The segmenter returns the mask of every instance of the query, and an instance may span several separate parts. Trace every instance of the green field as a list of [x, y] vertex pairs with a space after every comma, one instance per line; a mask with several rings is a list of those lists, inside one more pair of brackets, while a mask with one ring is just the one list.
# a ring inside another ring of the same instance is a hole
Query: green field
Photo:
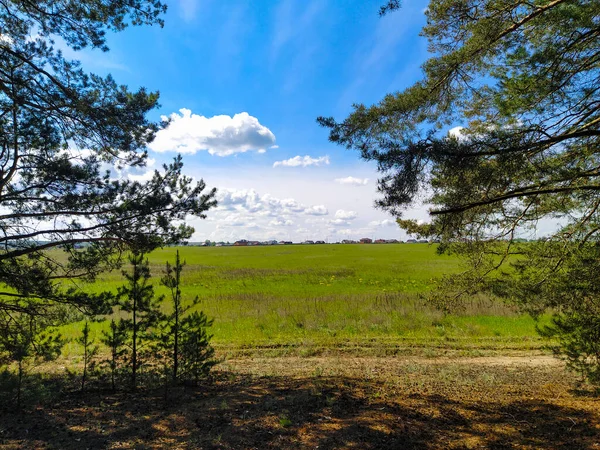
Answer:
[[[471, 300], [464, 314], [446, 316], [427, 305], [419, 295], [435, 287], [435, 278], [460, 270], [458, 258], [436, 255], [435, 247], [425, 244], [388, 244], [384, 245], [312, 245], [237, 247], [180, 247], [181, 256], [187, 263], [184, 273], [183, 286], [184, 297], [190, 300], [197, 295], [202, 299], [200, 307], [216, 320], [212, 329], [215, 347], [224, 352], [251, 351], [258, 348], [279, 354], [290, 352], [308, 355], [328, 351], [351, 351], [372, 354], [392, 354], [417, 348], [473, 349], [484, 348], [520, 349], [539, 348], [542, 343], [536, 334], [534, 321], [499, 303], [483, 297]], [[152, 253], [149, 257], [157, 294], [167, 293], [158, 285], [165, 261], [174, 259], [175, 248], [166, 248]], [[123, 281], [118, 271], [104, 276], [87, 289], [98, 290], [115, 290]], [[78, 335], [79, 325], [72, 325], [63, 329], [66, 336]]]

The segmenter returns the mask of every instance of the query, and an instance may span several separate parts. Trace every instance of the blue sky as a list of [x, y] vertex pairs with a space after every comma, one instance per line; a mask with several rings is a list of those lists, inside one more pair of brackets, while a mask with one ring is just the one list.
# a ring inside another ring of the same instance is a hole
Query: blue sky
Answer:
[[[407, 238], [387, 214], [374, 208], [377, 175], [373, 165], [359, 160], [357, 154], [327, 142], [328, 131], [317, 126], [316, 117], [322, 115], [343, 119], [350, 112], [352, 103], [374, 104], [387, 93], [404, 89], [422, 76], [420, 66], [427, 57], [426, 41], [417, 35], [425, 23], [425, 1], [407, 1], [400, 11], [379, 19], [378, 10], [384, 0], [307, 0], [257, 1], [182, 0], [169, 2], [164, 27], [134, 27], [108, 37], [110, 52], [67, 52], [67, 56], [80, 59], [87, 71], [104, 74], [111, 73], [119, 83], [161, 91], [161, 107], [151, 118], [172, 117], [171, 124], [150, 147], [150, 155], [157, 165], [182, 152], [186, 173], [219, 189], [220, 207], [210, 212], [208, 220], [190, 220], [197, 230], [192, 240], [281, 239], [327, 239], [331, 241], [362, 237]], [[425, 218], [424, 207], [407, 213], [408, 217]]]

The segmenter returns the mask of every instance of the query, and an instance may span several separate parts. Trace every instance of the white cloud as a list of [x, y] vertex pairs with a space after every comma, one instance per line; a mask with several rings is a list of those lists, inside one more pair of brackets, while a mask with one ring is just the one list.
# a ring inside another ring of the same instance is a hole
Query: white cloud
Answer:
[[339, 230], [335, 230], [334, 232], [338, 235], [343, 236], [351, 236], [356, 235], [356, 232], [354, 230], [350, 229], [343, 229]]
[[369, 180], [368, 178], [358, 178], [350, 176], [349, 176], [345, 178], [339, 178], [335, 179], [336, 182], [340, 184], [353, 185], [360, 186], [367, 185]]
[[271, 226], [291, 226], [295, 223], [294, 222], [288, 219], [277, 218], [270, 221], [269, 224]]
[[297, 213], [303, 212], [308, 208], [295, 200], [290, 198], [286, 199], [280, 200], [280, 204], [286, 209], [293, 212], [299, 212]]
[[358, 214], [354, 211], [349, 211], [341, 210], [341, 209], [336, 211], [335, 216], [336, 219], [347, 220], [353, 220], [357, 218]]
[[253, 213], [260, 216], [269, 216], [281, 218], [281, 216], [293, 215], [302, 213], [310, 215], [324, 215], [328, 214], [327, 208], [323, 205], [316, 205], [308, 206], [303, 204], [292, 198], [287, 198], [281, 199], [268, 194], [260, 195], [253, 189], [240, 190], [230, 189], [220, 189], [217, 196], [218, 204], [218, 210], [223, 211], [243, 211], [249, 213]]
[[240, 206], [249, 209], [259, 201], [259, 195], [254, 189], [246, 190], [220, 189], [217, 196], [219, 209], [235, 209], [236, 206]]
[[336, 226], [347, 226], [351, 225], [351, 221], [355, 220], [359, 215], [354, 211], [346, 211], [341, 209], [336, 211], [335, 218], [329, 221], [329, 224]]
[[328, 223], [328, 220], [324, 217], [311, 217], [304, 220], [305, 224], [315, 225], [319, 225], [323, 224]]
[[460, 141], [465, 141], [466, 137], [463, 131], [465, 127], [459, 126], [453, 128], [448, 131], [448, 136], [451, 137], [455, 138]]
[[180, 114], [172, 113], [170, 117], [162, 116], [163, 120], [170, 119], [170, 123], [156, 134], [156, 139], [148, 146], [152, 150], [158, 152], [173, 152], [193, 154], [199, 151], [205, 150], [212, 154], [220, 156], [226, 156], [251, 150], [264, 151], [275, 143], [275, 136], [268, 128], [260, 124], [258, 119], [245, 112], [240, 113], [233, 116], [221, 115], [209, 118], [192, 113], [190, 109], [182, 108]]
[[306, 209], [305, 209], [304, 213], [308, 215], [319, 216], [325, 215], [329, 214], [327, 208], [323, 205], [315, 205], [317, 206], [312, 206]]
[[137, 181], [141, 183], [143, 183], [149, 181], [154, 177], [155, 171], [153, 170], [149, 170], [144, 173], [140, 174], [130, 174], [132, 173], [127, 174], [129, 180], [133, 181]]
[[12, 46], [14, 43], [14, 39], [10, 36], [6, 34], [2, 33], [0, 33], [0, 42]]
[[330, 224], [334, 226], [349, 226], [350, 224], [351, 223], [347, 220], [339, 219], [333, 219], [329, 221]]
[[220, 220], [219, 219], [219, 224], [222, 226], [230, 226], [239, 227], [246, 226], [248, 225], [248, 221], [244, 219], [242, 215], [236, 214], [231, 214]]
[[286, 167], [294, 167], [303, 166], [301, 167], [313, 166], [328, 165], [330, 162], [329, 156], [324, 156], [316, 158], [313, 158], [307, 155], [303, 156], [303, 157], [298, 155], [294, 157], [287, 160], [277, 161], [273, 164], [273, 167], [283, 166]]
[[391, 219], [383, 219], [385, 220], [375, 221], [369, 222], [368, 226], [373, 227], [385, 227], [397, 225], [395, 221]]
[[[208, 216], [215, 219], [211, 222], [198, 219], [190, 219], [190, 223], [196, 230], [192, 241], [212, 240], [232, 242], [239, 239], [257, 240], [261, 241], [273, 239], [300, 242], [309, 239], [336, 242], [346, 238], [355, 240], [364, 237], [406, 240], [408, 236], [394, 223], [394, 218], [373, 208], [373, 200], [377, 194], [373, 182], [377, 175], [374, 169], [354, 173], [342, 168], [336, 168], [332, 161], [332, 165], [313, 169], [273, 169], [268, 167], [254, 171], [240, 171], [232, 178], [230, 169], [224, 169], [204, 175], [209, 186], [218, 186], [219, 207], [209, 211]], [[369, 178], [369, 184], [360, 188], [332, 182], [336, 179], [349, 176]], [[429, 216], [425, 205], [420, 210], [407, 212], [407, 218], [425, 219]], [[258, 227], [250, 230], [244, 226], [232, 226], [224, 223], [224, 219], [232, 215], [238, 215], [231, 218], [232, 222], [254, 224]], [[294, 225], [275, 225], [285, 223], [290, 220]], [[294, 171], [294, 176], [290, 178], [289, 170]], [[348, 196], [348, 188], [353, 194]], [[350, 219], [356, 213], [356, 219]], [[298, 233], [298, 228], [305, 229]]]

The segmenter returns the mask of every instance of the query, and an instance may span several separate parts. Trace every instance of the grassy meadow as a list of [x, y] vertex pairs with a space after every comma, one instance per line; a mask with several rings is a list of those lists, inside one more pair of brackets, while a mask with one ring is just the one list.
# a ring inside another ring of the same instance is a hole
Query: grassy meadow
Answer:
[[[182, 288], [187, 301], [198, 295], [202, 300], [200, 307], [215, 319], [213, 344], [221, 361], [198, 387], [172, 386], [168, 393], [162, 387], [143, 389], [132, 395], [125, 386], [112, 393], [100, 387], [81, 392], [82, 348], [73, 342], [67, 345], [60, 360], [28, 368], [24, 391], [27, 414], [0, 411], [0, 449], [160, 448], [179, 449], [288, 449], [311, 448], [334, 449], [472, 449], [476, 448], [583, 449], [600, 447], [600, 401], [589, 386], [579, 383], [562, 362], [541, 350], [544, 343], [536, 334], [535, 321], [485, 297], [473, 299], [463, 314], [445, 316], [427, 306], [418, 295], [435, 287], [434, 278], [461, 269], [458, 259], [437, 255], [433, 246], [419, 244], [391, 245], [306, 245], [259, 247], [181, 247], [181, 256], [187, 261]], [[158, 283], [166, 260], [174, 260], [174, 247], [149, 254], [157, 294], [165, 293]], [[115, 289], [124, 281], [117, 270], [85, 288], [98, 290]], [[82, 323], [62, 328], [63, 337], [80, 337]], [[96, 337], [106, 322], [93, 324]], [[12, 379], [7, 371], [5, 385]]]
[[[434, 246], [425, 244], [356, 245], [306, 245], [239, 247], [180, 247], [181, 258], [187, 262], [183, 276], [183, 296], [189, 301], [197, 295], [201, 300], [200, 307], [215, 320], [212, 329], [214, 344], [219, 351], [236, 353], [261, 349], [278, 355], [290, 352], [307, 356], [328, 351], [347, 351], [371, 354], [394, 354], [419, 348], [431, 351], [438, 348], [471, 350], [487, 348], [518, 349], [540, 348], [541, 342], [535, 332], [535, 323], [530, 317], [518, 314], [506, 306], [482, 297], [472, 300], [463, 314], [445, 316], [426, 304], [419, 295], [435, 287], [435, 278], [461, 269], [457, 258], [437, 255]], [[166, 294], [166, 290], [158, 284], [166, 262], [174, 260], [176, 248], [164, 248], [149, 255], [156, 295]], [[103, 275], [95, 284], [84, 287], [91, 290], [115, 290], [123, 281], [120, 271]], [[64, 328], [63, 333], [67, 338], [78, 335], [80, 326], [75, 324]], [[77, 353], [76, 346], [70, 344], [64, 351]], [[106, 324], [95, 324], [96, 332]]]

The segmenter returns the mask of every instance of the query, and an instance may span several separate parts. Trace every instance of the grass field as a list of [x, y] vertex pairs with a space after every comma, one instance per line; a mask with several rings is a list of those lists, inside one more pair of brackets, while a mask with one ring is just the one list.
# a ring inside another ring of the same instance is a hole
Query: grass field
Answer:
[[[436, 277], [461, 270], [457, 258], [437, 255], [434, 246], [423, 244], [390, 244], [386, 245], [309, 245], [242, 247], [180, 247], [181, 256], [187, 263], [183, 278], [183, 296], [189, 300], [197, 295], [202, 299], [201, 308], [215, 319], [212, 331], [216, 348], [225, 353], [249, 352], [257, 348], [277, 355], [289, 353], [311, 355], [329, 351], [377, 354], [395, 354], [420, 348], [430, 353], [437, 348], [473, 350], [480, 348], [524, 349], [537, 348], [542, 344], [535, 331], [535, 323], [530, 317], [518, 314], [506, 306], [484, 297], [472, 299], [462, 315], [444, 315], [428, 306], [419, 295], [435, 287]], [[166, 248], [152, 253], [149, 257], [157, 294], [166, 293], [158, 282], [166, 260], [174, 260], [175, 248]], [[85, 288], [96, 290], [115, 290], [123, 281], [119, 271], [104, 276], [93, 285]], [[62, 330], [67, 337], [78, 335], [80, 325], [72, 325]], [[78, 351], [74, 346], [68, 346], [65, 354]]]
[[[415, 245], [358, 245], [286, 246], [243, 248], [180, 248], [186, 263], [183, 291], [189, 301], [197, 294], [202, 300], [201, 307], [215, 319], [213, 341], [221, 362], [200, 388], [172, 387], [167, 399], [162, 389], [144, 389], [133, 395], [125, 389], [112, 393], [101, 386], [80, 392], [81, 348], [69, 343], [59, 361], [29, 367], [24, 390], [26, 407], [21, 414], [0, 407], [0, 449], [8, 449], [264, 449], [477, 449], [585, 449], [600, 448], [600, 401], [596, 391], [565, 370], [564, 364], [544, 351], [533, 320], [483, 296], [470, 301], [464, 314], [445, 316], [426, 305], [418, 295], [435, 287], [434, 278], [460, 270], [458, 259], [437, 256], [433, 246]], [[176, 249], [168, 248], [149, 255], [156, 286], [166, 260], [173, 260]], [[117, 271], [106, 275], [86, 289], [115, 290], [123, 280]], [[81, 323], [63, 328], [64, 337], [80, 336]], [[14, 376], [5, 371], [5, 385]], [[96, 323], [95, 334], [106, 324]]]

